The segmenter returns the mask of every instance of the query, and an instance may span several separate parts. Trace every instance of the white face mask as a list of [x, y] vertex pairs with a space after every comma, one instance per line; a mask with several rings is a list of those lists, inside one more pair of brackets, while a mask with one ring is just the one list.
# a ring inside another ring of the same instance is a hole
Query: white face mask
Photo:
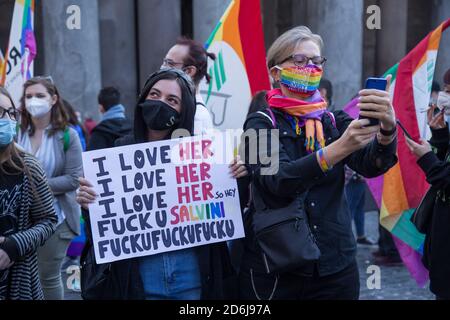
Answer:
[[34, 98], [28, 99], [25, 102], [25, 106], [27, 110], [31, 115], [32, 117], [37, 118], [41, 117], [45, 115], [51, 110], [51, 106], [49, 102], [45, 99], [33, 97]]
[[442, 92], [439, 92], [437, 100], [437, 107], [441, 110], [445, 109], [445, 111], [446, 115], [450, 115], [450, 94], [444, 91], [440, 91]]

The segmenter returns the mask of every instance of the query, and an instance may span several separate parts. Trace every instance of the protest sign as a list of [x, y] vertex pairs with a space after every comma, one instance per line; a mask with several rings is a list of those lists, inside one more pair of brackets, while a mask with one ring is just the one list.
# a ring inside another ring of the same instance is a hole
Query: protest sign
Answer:
[[216, 153], [215, 139], [204, 136], [167, 140], [92, 151], [83, 153], [83, 163], [85, 176], [93, 185], [98, 197], [95, 203], [89, 206], [92, 233], [97, 263], [105, 263], [135, 257], [144, 256], [244, 237], [243, 227], [236, 180], [230, 176], [228, 164], [217, 160], [219, 152]]

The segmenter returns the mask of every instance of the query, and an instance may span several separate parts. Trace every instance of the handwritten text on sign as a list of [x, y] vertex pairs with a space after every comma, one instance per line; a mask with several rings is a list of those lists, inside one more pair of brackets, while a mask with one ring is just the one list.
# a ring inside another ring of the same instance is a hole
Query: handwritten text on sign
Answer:
[[149, 255], [244, 237], [236, 180], [230, 177], [228, 165], [215, 163], [214, 139], [203, 136], [132, 145], [83, 153], [84, 176], [93, 184], [95, 190], [99, 196], [96, 202], [90, 206], [90, 218], [96, 258], [97, 263], [105, 263], [129, 258]]

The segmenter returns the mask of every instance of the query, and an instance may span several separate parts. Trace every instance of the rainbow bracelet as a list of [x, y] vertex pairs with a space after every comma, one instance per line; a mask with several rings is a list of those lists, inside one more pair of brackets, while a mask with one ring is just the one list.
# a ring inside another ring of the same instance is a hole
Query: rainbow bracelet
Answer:
[[324, 149], [320, 149], [317, 151], [318, 161], [319, 159], [319, 164], [323, 172], [326, 172], [332, 169], [332, 166], [329, 166], [327, 162], [325, 157], [325, 153]]

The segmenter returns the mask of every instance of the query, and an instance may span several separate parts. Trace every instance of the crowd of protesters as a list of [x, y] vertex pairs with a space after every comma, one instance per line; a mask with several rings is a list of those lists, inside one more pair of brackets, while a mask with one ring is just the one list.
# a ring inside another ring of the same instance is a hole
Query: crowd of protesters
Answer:
[[[127, 145], [171, 139], [175, 129], [183, 129], [193, 136], [207, 133], [213, 126], [210, 114], [199, 93], [199, 82], [210, 79], [207, 70], [208, 59], [216, 59], [200, 43], [183, 37], [166, 53], [160, 68], [149, 76], [133, 108], [134, 120], [129, 119], [117, 87], [105, 87], [98, 93], [99, 123], [88, 120], [83, 123], [77, 108], [64, 99], [51, 77], [34, 77], [25, 82], [20, 103], [17, 107], [5, 88], [0, 89], [0, 299], [64, 299], [61, 268], [71, 241], [81, 233], [80, 215], [85, 222], [86, 242], [81, 256], [82, 298], [87, 299], [176, 299], [189, 300], [212, 299], [294, 299], [301, 300], [342, 299], [355, 300], [359, 298], [360, 283], [356, 255], [357, 244], [374, 245], [374, 241], [366, 237], [364, 226], [365, 179], [382, 175], [397, 163], [397, 131], [395, 114], [388, 88], [384, 90], [364, 89], [359, 92], [359, 106], [362, 116], [379, 120], [379, 125], [370, 125], [369, 119], [353, 119], [333, 103], [332, 82], [321, 78], [326, 66], [322, 38], [302, 25], [287, 31], [274, 42], [267, 53], [267, 66], [275, 89], [258, 93], [252, 100], [243, 131], [254, 130], [259, 136], [280, 139], [275, 152], [279, 159], [278, 172], [268, 175], [262, 173], [263, 163], [252, 163], [245, 157], [235, 156], [229, 167], [231, 175], [237, 179], [246, 238], [229, 244], [222, 242], [99, 265], [95, 262], [90, 223], [90, 206], [96, 198], [91, 182], [83, 178], [82, 152]], [[450, 215], [450, 130], [450, 69], [445, 76], [443, 90], [437, 89], [431, 101], [440, 100], [442, 111], [435, 112], [436, 104], [432, 103], [427, 117], [432, 134], [431, 142], [406, 139], [429, 183], [435, 189], [432, 219], [426, 232], [424, 262], [430, 273], [431, 289], [438, 299], [450, 299]], [[259, 210], [255, 200], [260, 198], [268, 209], [281, 211], [300, 199], [307, 215], [311, 235], [321, 255], [316, 259], [300, 264], [288, 262], [289, 268], [269, 273], [252, 224]], [[109, 278], [103, 282], [94, 280], [99, 276]], [[352, 219], [356, 227], [356, 237], [352, 229]]]

